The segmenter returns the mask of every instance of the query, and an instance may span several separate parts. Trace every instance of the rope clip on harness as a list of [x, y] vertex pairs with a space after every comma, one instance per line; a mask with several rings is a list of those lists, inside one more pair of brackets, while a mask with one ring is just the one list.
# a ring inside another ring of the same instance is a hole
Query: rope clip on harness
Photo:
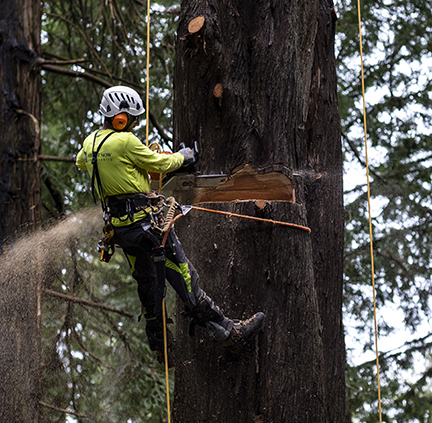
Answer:
[[101, 261], [108, 263], [113, 255], [115, 251], [115, 246], [113, 241], [114, 233], [114, 229], [113, 225], [109, 221], [103, 228], [104, 237], [98, 242], [97, 247], [99, 252], [101, 253], [100, 260]]

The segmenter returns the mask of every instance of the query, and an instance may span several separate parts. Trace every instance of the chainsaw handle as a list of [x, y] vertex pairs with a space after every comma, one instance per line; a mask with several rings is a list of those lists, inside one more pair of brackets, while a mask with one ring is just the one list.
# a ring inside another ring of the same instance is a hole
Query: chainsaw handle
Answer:
[[[195, 141], [194, 140], [192, 149], [194, 156], [194, 164], [196, 164], [197, 163], [199, 158], [198, 145], [197, 141]], [[179, 145], [178, 150], [186, 148], [186, 146], [184, 142], [181, 142]]]

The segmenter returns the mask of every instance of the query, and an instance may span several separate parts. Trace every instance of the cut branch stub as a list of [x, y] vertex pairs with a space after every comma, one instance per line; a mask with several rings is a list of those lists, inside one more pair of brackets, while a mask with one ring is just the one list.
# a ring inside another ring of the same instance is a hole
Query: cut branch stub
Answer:
[[222, 84], [221, 83], [217, 83], [214, 88], [213, 93], [216, 98], [222, 98], [223, 88]]
[[190, 21], [188, 28], [189, 33], [193, 34], [199, 32], [203, 26], [205, 21], [205, 18], [202, 16], [198, 16]]

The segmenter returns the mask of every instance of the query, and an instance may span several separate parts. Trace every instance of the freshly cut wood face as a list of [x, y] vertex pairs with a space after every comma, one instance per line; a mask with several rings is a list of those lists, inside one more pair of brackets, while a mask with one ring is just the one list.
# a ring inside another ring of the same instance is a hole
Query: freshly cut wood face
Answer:
[[214, 88], [213, 93], [213, 95], [217, 98], [222, 98], [223, 91], [223, 87], [222, 83], [217, 83]]
[[206, 19], [202, 16], [198, 16], [191, 21], [190, 22], [188, 26], [188, 32], [192, 34], [197, 32], [203, 27], [205, 20]]
[[260, 174], [248, 164], [246, 164], [229, 178], [220, 184], [215, 188], [209, 188], [201, 189], [194, 201], [195, 204], [202, 202], [228, 202], [238, 200], [255, 200], [284, 201], [295, 202], [295, 190], [292, 181], [285, 175], [279, 172], [271, 172], [264, 174]]

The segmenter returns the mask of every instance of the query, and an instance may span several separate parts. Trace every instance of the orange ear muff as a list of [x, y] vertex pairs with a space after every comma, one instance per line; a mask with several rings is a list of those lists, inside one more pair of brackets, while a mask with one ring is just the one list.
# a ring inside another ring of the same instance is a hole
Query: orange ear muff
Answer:
[[120, 131], [122, 130], [127, 126], [128, 122], [128, 117], [126, 113], [120, 113], [115, 116], [112, 121], [112, 125], [115, 130]]

